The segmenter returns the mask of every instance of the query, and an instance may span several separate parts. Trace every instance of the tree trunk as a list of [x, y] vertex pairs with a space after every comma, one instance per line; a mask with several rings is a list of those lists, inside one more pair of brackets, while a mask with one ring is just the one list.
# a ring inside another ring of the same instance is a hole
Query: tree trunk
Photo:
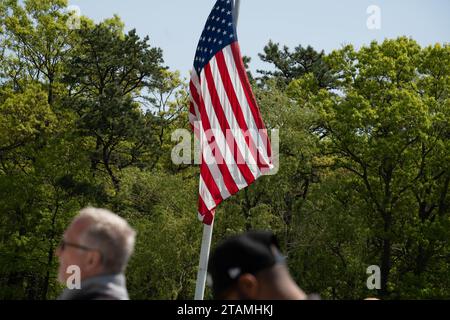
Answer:
[[120, 189], [120, 181], [114, 174], [111, 167], [110, 166], [110, 161], [107, 149], [104, 145], [103, 147], [103, 161], [106, 169], [112, 181], [116, 193], [119, 193]]
[[52, 217], [52, 221], [49, 240], [48, 256], [47, 263], [47, 268], [46, 275], [44, 279], [44, 283], [41, 297], [43, 301], [47, 299], [48, 290], [50, 279], [50, 271], [51, 269], [54, 256], [55, 247], [54, 246], [54, 241], [56, 233], [55, 227], [57, 215], [59, 210], [59, 202], [57, 198], [56, 201], [56, 206]]
[[392, 214], [387, 211], [384, 217], [385, 225], [384, 230], [385, 234], [383, 238], [383, 247], [381, 263], [381, 295], [384, 297], [388, 296], [389, 293], [387, 285], [388, 283], [391, 266], [392, 260], [391, 262], [392, 247], [391, 238], [390, 234], [392, 222]]

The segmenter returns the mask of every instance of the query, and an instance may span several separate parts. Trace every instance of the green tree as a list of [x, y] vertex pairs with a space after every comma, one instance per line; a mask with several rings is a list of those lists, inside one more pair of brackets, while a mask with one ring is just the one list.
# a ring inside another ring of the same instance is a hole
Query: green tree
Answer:
[[[448, 226], [448, 182], [449, 168], [444, 160], [449, 157], [448, 138], [448, 64], [449, 46], [423, 49], [414, 41], [406, 38], [394, 40], [386, 40], [382, 45], [375, 42], [357, 52], [350, 46], [334, 52], [326, 59], [334, 72], [339, 73], [339, 94], [321, 90], [311, 99], [321, 113], [321, 126], [325, 132], [323, 140], [327, 145], [328, 152], [336, 156], [334, 167], [343, 169], [353, 175], [356, 183], [355, 188], [366, 202], [371, 226], [370, 249], [374, 258], [378, 257], [382, 273], [382, 296], [402, 297], [400, 281], [406, 273], [412, 272], [416, 278], [429, 267], [432, 261], [445, 264], [445, 258], [437, 259], [446, 249]], [[411, 259], [411, 254], [415, 257], [406, 264], [398, 263], [399, 259]], [[427, 282], [426, 287], [438, 286]], [[426, 296], [424, 289], [418, 296]], [[431, 291], [430, 295], [441, 293]]]
[[70, 86], [69, 95], [65, 102], [66, 106], [73, 109], [78, 115], [78, 126], [83, 135], [93, 140], [93, 147], [91, 151], [91, 166], [94, 172], [98, 171], [106, 173], [111, 179], [115, 192], [120, 191], [120, 170], [134, 164], [138, 164], [143, 158], [155, 141], [154, 125], [155, 121], [154, 116], [150, 112], [144, 113], [138, 100], [145, 90], [151, 89], [161, 76], [162, 68], [162, 54], [160, 49], [149, 47], [148, 38], [141, 40], [134, 30], [124, 35], [120, 21], [117, 17], [94, 26], [84, 22], [78, 32], [80, 43], [73, 49], [65, 77], [65, 82]]
[[263, 79], [276, 78], [282, 85], [287, 86], [291, 81], [309, 73], [313, 74], [318, 83], [321, 88], [333, 88], [334, 77], [324, 59], [325, 55], [324, 51], [318, 52], [308, 45], [305, 49], [302, 45], [297, 46], [292, 52], [286, 45], [281, 49], [279, 44], [270, 41], [264, 48], [264, 53], [258, 55], [262, 61], [272, 64], [275, 70], [273, 71], [258, 70], [259, 73], [263, 75]]

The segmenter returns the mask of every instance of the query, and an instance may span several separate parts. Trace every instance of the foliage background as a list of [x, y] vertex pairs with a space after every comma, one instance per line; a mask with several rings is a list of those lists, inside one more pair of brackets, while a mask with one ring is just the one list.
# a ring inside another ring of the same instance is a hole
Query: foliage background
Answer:
[[[411, 39], [403, 37], [373, 43], [358, 50], [349, 45], [327, 55], [308, 46], [291, 49], [270, 41], [259, 57], [273, 65], [272, 70], [249, 74], [267, 127], [280, 129], [280, 170], [277, 175], [265, 177], [222, 204], [218, 209], [213, 244], [229, 235], [252, 229], [272, 229], [280, 239], [294, 278], [305, 291], [318, 293], [325, 299], [358, 299], [375, 295], [387, 299], [413, 299], [450, 298], [450, 196], [450, 45], [440, 44], [424, 48]], [[0, 0], [0, 299], [54, 299], [62, 289], [56, 282], [57, 261], [53, 252], [64, 230], [77, 211], [88, 205], [110, 208], [127, 219], [138, 232], [136, 249], [127, 271], [128, 287], [132, 299], [192, 299], [194, 292], [202, 225], [196, 219], [198, 167], [173, 164], [169, 156], [177, 142], [170, 139], [174, 129], [189, 128], [187, 116], [188, 94], [186, 83], [164, 64], [162, 51], [132, 31], [125, 33], [123, 24], [117, 15], [98, 24], [83, 16], [78, 29], [71, 28], [66, 0], [28, 0], [20, 4], [12, 0]], [[382, 271], [382, 288], [375, 293], [366, 288], [366, 268], [378, 264]]]

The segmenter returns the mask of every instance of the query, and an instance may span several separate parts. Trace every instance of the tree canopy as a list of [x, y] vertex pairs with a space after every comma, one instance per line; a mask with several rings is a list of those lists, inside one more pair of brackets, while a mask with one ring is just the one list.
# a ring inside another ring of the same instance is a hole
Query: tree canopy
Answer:
[[[373, 43], [356, 50], [351, 44], [327, 54], [308, 46], [300, 45], [293, 50], [270, 41], [259, 57], [272, 66], [252, 76], [252, 86], [268, 129], [279, 129], [279, 173], [264, 177], [221, 204], [217, 209], [213, 245], [226, 236], [252, 229], [271, 229], [278, 235], [294, 278], [305, 291], [318, 293], [325, 299], [359, 299], [375, 295], [385, 299], [450, 298], [450, 292], [450, 67], [450, 44], [438, 44], [424, 48], [411, 38], [402, 37]], [[82, 16], [78, 28], [72, 28], [66, 0], [0, 0], [0, 299], [54, 299], [63, 288], [56, 282], [57, 261], [54, 252], [65, 228], [80, 209], [88, 205], [108, 208], [125, 218], [137, 231], [136, 249], [126, 273], [131, 299], [189, 299], [193, 298], [199, 256], [202, 226], [196, 217], [199, 170], [197, 166], [171, 163], [171, 151], [176, 143], [170, 137], [176, 129], [189, 129], [188, 113], [189, 95], [185, 81], [164, 63], [162, 50], [152, 45], [151, 38], [139, 36], [136, 30], [126, 31], [118, 15], [98, 23]], [[367, 267], [378, 264], [381, 270], [381, 289], [375, 293], [366, 287]]]

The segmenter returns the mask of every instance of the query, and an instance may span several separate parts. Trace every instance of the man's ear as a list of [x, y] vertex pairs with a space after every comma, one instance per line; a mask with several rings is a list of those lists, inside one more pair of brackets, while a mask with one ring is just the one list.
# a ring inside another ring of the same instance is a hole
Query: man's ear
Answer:
[[93, 250], [89, 252], [88, 251], [87, 260], [87, 267], [90, 269], [95, 269], [99, 268], [102, 264], [102, 257], [100, 252], [98, 251]]
[[252, 300], [257, 299], [258, 294], [259, 290], [259, 285], [258, 281], [254, 275], [248, 273], [240, 276], [237, 284], [239, 292], [242, 294], [244, 299]]

